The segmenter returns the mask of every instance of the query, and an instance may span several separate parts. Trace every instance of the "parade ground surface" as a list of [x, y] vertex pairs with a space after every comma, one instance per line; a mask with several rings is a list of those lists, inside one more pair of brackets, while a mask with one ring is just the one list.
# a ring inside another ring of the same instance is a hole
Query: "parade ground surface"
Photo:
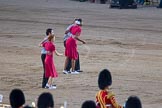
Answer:
[[[142, 101], [143, 108], [161, 108], [162, 104], [162, 9], [159, 9], [154, 6], [141, 6], [136, 9], [110, 9], [108, 4], [97, 4], [86, 2], [82, 2], [66, 0], [0, 0], [0, 92], [3, 96], [3, 103], [9, 104], [9, 94], [12, 89], [19, 88], [23, 90], [26, 98], [26, 104], [30, 104], [37, 99], [38, 96], [43, 92], [49, 92], [53, 94], [55, 103], [55, 108], [60, 108], [66, 100], [67, 104], [67, 108], [80, 108], [82, 103], [86, 100], [95, 100], [95, 96], [98, 90], [98, 83], [97, 85], [98, 74], [102, 69], [107, 68], [112, 72], [113, 81], [111, 89], [116, 95], [116, 98], [119, 104], [123, 105], [126, 99], [131, 95], [137, 95]], [[41, 86], [43, 71], [40, 55], [41, 48], [38, 45], [40, 41], [44, 38], [46, 29], [49, 28], [53, 28], [55, 33], [56, 39], [55, 44], [58, 51], [64, 54], [63, 37], [66, 27], [73, 22], [74, 18], [78, 18], [78, 17], [83, 19], [82, 32], [80, 38], [85, 40], [88, 43], [84, 45], [78, 42], [78, 48], [80, 55], [81, 70], [85, 71], [77, 75], [72, 75], [70, 74], [66, 75], [62, 73], [65, 59], [65, 56], [54, 56], [55, 65], [60, 76], [54, 80], [54, 84], [58, 85], [56, 90], [41, 89]]]

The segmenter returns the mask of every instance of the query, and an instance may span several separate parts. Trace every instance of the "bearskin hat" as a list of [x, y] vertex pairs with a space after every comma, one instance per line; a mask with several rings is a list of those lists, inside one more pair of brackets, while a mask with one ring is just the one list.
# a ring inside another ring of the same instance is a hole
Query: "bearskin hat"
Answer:
[[99, 74], [98, 81], [98, 85], [101, 90], [105, 89], [105, 87], [110, 86], [112, 83], [112, 79], [110, 71], [107, 69], [103, 69]]
[[126, 102], [125, 107], [126, 108], [142, 108], [142, 105], [140, 99], [136, 96], [130, 96]]

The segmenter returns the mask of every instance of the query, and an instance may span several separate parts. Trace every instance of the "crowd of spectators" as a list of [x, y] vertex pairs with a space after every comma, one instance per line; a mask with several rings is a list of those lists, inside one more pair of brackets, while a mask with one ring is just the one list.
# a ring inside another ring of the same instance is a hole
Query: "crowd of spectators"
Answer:
[[[108, 69], [104, 69], [99, 73], [98, 78], [98, 86], [100, 90], [97, 92], [96, 96], [96, 100], [86, 100], [82, 103], [81, 108], [142, 108], [142, 104], [139, 98], [140, 97], [134, 96], [129, 96], [127, 100], [123, 105], [119, 105], [116, 100], [114, 93], [108, 88], [110, 87], [112, 83], [112, 78], [111, 73]], [[25, 105], [25, 96], [22, 90], [20, 89], [14, 89], [10, 92], [9, 97], [9, 99], [11, 108], [36, 108], [34, 107], [41, 108], [54, 108], [54, 100], [53, 95], [49, 92], [44, 92], [40, 94], [38, 98], [37, 103], [31, 105], [33, 106]]]

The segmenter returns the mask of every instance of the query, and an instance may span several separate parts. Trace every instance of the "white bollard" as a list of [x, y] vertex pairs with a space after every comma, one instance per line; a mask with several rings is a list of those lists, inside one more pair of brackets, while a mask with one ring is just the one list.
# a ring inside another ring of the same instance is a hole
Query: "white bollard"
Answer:
[[64, 101], [64, 108], [67, 108], [67, 101]]
[[0, 94], [0, 102], [4, 101], [3, 100], [3, 96], [4, 95]]

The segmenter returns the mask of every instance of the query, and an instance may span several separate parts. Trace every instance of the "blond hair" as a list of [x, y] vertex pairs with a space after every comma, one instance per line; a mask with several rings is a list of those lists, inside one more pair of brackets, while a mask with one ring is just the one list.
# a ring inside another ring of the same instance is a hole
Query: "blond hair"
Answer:
[[54, 37], [54, 35], [50, 35], [49, 37], [48, 35], [48, 40], [51, 41]]

